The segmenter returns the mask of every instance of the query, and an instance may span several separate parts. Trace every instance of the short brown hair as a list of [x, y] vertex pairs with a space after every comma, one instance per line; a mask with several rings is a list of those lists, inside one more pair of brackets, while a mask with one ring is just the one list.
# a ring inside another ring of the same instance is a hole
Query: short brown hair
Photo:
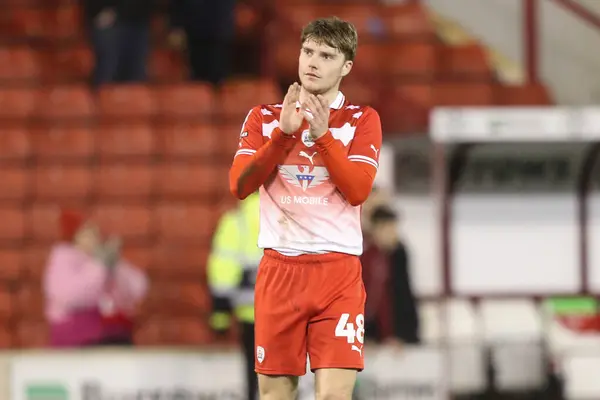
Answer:
[[303, 28], [301, 36], [301, 43], [305, 43], [308, 40], [313, 40], [339, 50], [345, 56], [346, 60], [354, 60], [356, 54], [358, 42], [358, 35], [356, 29], [353, 24], [336, 17], [331, 17], [314, 20]]

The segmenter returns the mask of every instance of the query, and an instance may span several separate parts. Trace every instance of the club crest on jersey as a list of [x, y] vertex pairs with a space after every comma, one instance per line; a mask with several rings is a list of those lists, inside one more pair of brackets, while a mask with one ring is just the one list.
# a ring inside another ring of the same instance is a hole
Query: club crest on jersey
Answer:
[[279, 172], [286, 181], [294, 186], [299, 187], [305, 192], [310, 188], [318, 186], [324, 182], [330, 177], [325, 167], [318, 166], [296, 165], [283, 165], [279, 167]]
[[304, 130], [301, 135], [301, 139], [304, 145], [308, 147], [312, 147], [315, 144], [312, 138], [311, 138], [309, 130]]

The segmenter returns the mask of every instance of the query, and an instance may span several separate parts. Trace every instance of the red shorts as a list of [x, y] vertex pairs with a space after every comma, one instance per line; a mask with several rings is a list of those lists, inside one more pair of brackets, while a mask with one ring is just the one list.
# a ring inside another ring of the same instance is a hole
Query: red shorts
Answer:
[[358, 257], [337, 253], [288, 257], [271, 250], [266, 250], [259, 267], [255, 290], [255, 372], [266, 375], [283, 375], [300, 376], [305, 374], [308, 354], [312, 371], [323, 368], [340, 368], [362, 370], [364, 366], [363, 354], [364, 332], [364, 308], [366, 295], [362, 279], [362, 268]]

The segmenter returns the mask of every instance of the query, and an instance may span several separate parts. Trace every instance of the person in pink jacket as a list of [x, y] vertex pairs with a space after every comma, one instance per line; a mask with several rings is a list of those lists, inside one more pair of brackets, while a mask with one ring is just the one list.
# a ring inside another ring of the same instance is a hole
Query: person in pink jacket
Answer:
[[50, 346], [55, 347], [70, 347], [104, 345], [125, 345], [132, 344], [132, 315], [136, 307], [146, 294], [148, 284], [146, 276], [142, 271], [120, 258], [120, 239], [113, 238], [103, 241], [97, 226], [80, 214], [72, 211], [63, 211], [61, 215], [62, 241], [52, 248], [45, 272], [44, 287], [46, 302], [46, 314], [50, 330]]

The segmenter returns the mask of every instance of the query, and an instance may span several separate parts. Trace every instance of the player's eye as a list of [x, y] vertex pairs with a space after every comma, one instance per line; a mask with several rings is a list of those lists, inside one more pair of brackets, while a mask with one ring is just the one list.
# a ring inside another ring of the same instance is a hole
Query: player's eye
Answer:
[[304, 48], [303, 51], [306, 55], [311, 55], [313, 53], [312, 50]]

